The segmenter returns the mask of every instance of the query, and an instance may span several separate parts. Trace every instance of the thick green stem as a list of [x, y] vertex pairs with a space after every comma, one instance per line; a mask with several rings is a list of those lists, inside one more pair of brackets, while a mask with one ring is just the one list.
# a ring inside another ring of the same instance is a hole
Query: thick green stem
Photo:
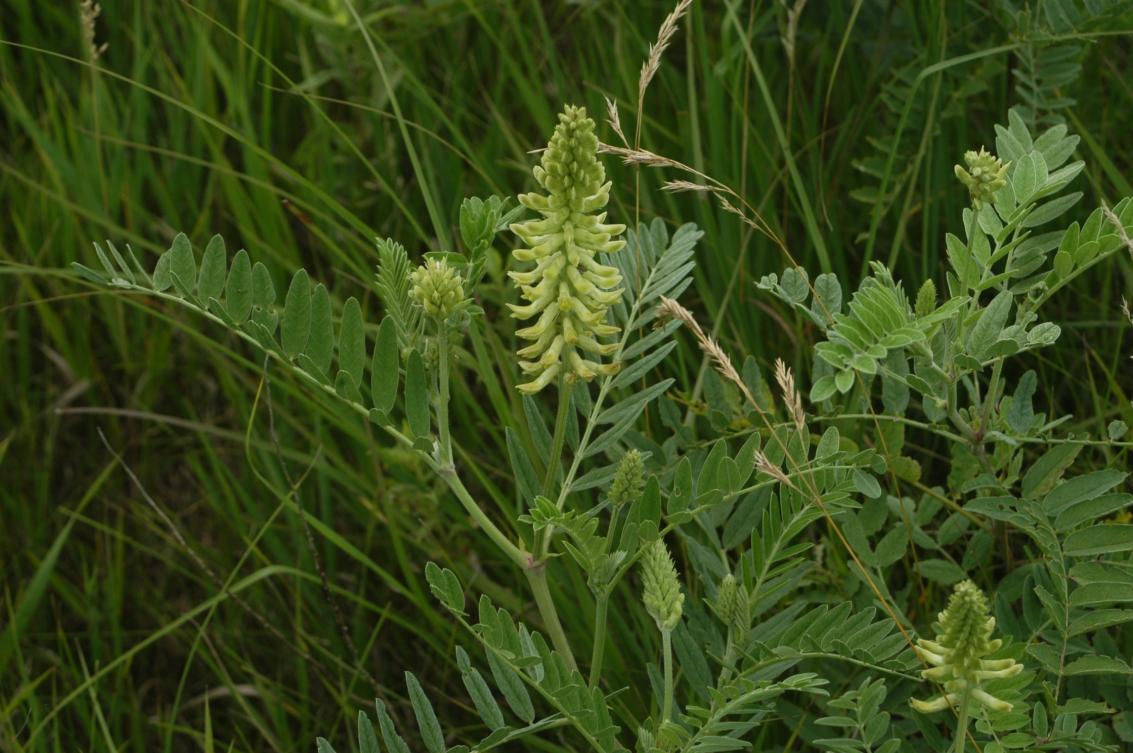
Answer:
[[530, 559], [529, 555], [514, 544], [491, 520], [479, 506], [468, 491], [451, 464], [433, 468], [444, 480], [470, 516], [477, 524], [510, 560], [522, 568], [527, 568]]
[[608, 591], [603, 591], [598, 594], [596, 602], [595, 621], [592, 652], [589, 674], [589, 685], [594, 688], [600, 679], [604, 656], [609, 595]]
[[662, 629], [663, 647], [664, 679], [664, 693], [662, 713], [662, 718], [663, 722], [670, 721], [672, 715], [673, 695], [673, 678], [672, 659], [671, 630]]
[[[567, 420], [571, 404], [571, 398], [569, 390], [564, 381], [560, 378], [557, 391], [558, 403], [551, 451], [546, 461], [546, 468], [542, 492], [543, 496], [550, 499], [561, 468], [561, 458], [565, 441]], [[545, 557], [550, 548], [553, 527], [546, 527], [542, 539], [535, 548], [540, 558]], [[559, 502], [565, 498], [565, 487], [558, 496]]]
[[736, 649], [732, 627], [729, 627], [727, 633], [726, 644], [720, 672], [717, 683], [717, 687], [721, 687], [731, 677], [733, 666], [736, 660]]
[[529, 563], [525, 571], [545, 628], [551, 639], [555, 650], [559, 652], [567, 666], [568, 670], [573, 672], [578, 668], [565, 633], [558, 616], [556, 608], [548, 587], [545, 564], [539, 564]]
[[560, 378], [557, 391], [558, 401], [551, 452], [546, 460], [546, 468], [542, 492], [543, 496], [550, 498], [558, 475], [561, 470], [561, 458], [565, 442], [567, 420], [571, 404], [571, 397], [569, 388]]
[[439, 353], [439, 369], [438, 373], [439, 389], [438, 411], [439, 461], [442, 466], [453, 466], [453, 456], [448, 412], [450, 396], [449, 358], [450, 354], [449, 350], [447, 326], [442, 321], [439, 325], [438, 345]]
[[965, 691], [961, 698], [955, 739], [953, 749], [953, 753], [964, 753], [966, 741], [970, 701], [968, 692]]

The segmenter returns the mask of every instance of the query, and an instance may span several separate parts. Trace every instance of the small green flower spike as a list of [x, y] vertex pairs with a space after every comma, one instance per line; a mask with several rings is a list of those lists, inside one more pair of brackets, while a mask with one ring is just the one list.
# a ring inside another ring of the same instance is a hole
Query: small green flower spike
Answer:
[[458, 272], [441, 259], [429, 259], [411, 273], [411, 282], [410, 297], [420, 305], [428, 315], [444, 321], [467, 302], [464, 291], [462, 278]]
[[749, 628], [751, 623], [749, 595], [745, 587], [738, 583], [735, 577], [729, 573], [721, 581], [718, 587], [715, 608], [720, 619], [730, 628], [742, 634]]
[[994, 194], [1006, 184], [1006, 176], [1009, 165], [1002, 162], [993, 154], [982, 148], [978, 151], [968, 150], [964, 156], [967, 169], [957, 164], [954, 169], [956, 177], [968, 188], [973, 204], [977, 209], [985, 203], [991, 204], [995, 202]]
[[679, 578], [671, 556], [663, 540], [659, 539], [645, 550], [641, 560], [644, 590], [643, 600], [648, 612], [654, 619], [659, 629], [666, 632], [672, 631], [680, 621], [683, 609], [684, 596], [681, 592]]
[[1023, 666], [1012, 659], [993, 660], [982, 658], [1001, 648], [1002, 639], [990, 639], [996, 620], [990, 616], [986, 598], [980, 589], [970, 581], [964, 581], [956, 586], [947, 608], [938, 615], [940, 631], [935, 641], [919, 638], [916, 653], [933, 667], [922, 671], [923, 678], [938, 681], [946, 693], [930, 701], [911, 700], [912, 708], [923, 713], [930, 713], [958, 706], [966, 699], [996, 711], [1009, 711], [1013, 705], [984, 691], [979, 685], [986, 679], [1011, 677], [1022, 671]]
[[635, 449], [630, 449], [625, 454], [619, 464], [612, 483], [608, 497], [612, 504], [619, 507], [635, 502], [642, 495], [645, 484], [643, 458], [641, 452]]
[[517, 386], [523, 392], [535, 394], [562, 375], [567, 384], [617, 372], [617, 363], [602, 364], [599, 357], [613, 353], [618, 345], [599, 341], [618, 332], [618, 328], [605, 322], [607, 308], [621, 297], [621, 276], [616, 268], [598, 263], [596, 254], [619, 251], [625, 241], [613, 240], [624, 231], [625, 225], [603, 223], [611, 184], [605, 181], [605, 170], [597, 158], [598, 140], [594, 133], [595, 124], [582, 107], [566, 106], [540, 164], [534, 168], [534, 176], [546, 193], [520, 194], [519, 203], [543, 216], [510, 226], [525, 245], [512, 253], [519, 262], [535, 262], [533, 270], [508, 272], [527, 304], [511, 306], [512, 316], [519, 319], [538, 317], [534, 324], [518, 330], [517, 335], [531, 343], [518, 350], [521, 370], [532, 380]]

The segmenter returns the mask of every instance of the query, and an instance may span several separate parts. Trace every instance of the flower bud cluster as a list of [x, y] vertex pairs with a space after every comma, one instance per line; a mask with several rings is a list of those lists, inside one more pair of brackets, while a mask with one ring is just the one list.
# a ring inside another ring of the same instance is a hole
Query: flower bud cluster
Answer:
[[993, 154], [982, 148], [978, 151], [970, 150], [965, 153], [964, 158], [967, 169], [959, 165], [954, 168], [956, 177], [968, 188], [973, 204], [978, 208], [985, 203], [994, 203], [994, 194], [1006, 184], [1006, 176], [1009, 165], [1004, 163]]
[[442, 259], [429, 259], [411, 273], [410, 280], [412, 285], [409, 292], [410, 298], [420, 305], [429, 316], [444, 320], [463, 306], [467, 301], [461, 275]]

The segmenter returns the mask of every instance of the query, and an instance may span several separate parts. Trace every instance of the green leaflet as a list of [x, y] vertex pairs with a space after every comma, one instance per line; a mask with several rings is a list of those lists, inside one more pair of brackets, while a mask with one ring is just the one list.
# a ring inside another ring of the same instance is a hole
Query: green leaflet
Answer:
[[388, 753], [411, 753], [409, 746], [397, 732], [394, 723], [387, 710], [384, 702], [380, 700], [375, 700], [379, 728]]
[[1128, 551], [1133, 551], [1133, 525], [1123, 524], [1124, 525], [1113, 524], [1095, 526], [1074, 532], [1068, 535], [1064, 543], [1064, 549], [1067, 556], [1081, 557]]
[[415, 436], [424, 437], [429, 434], [430, 426], [428, 391], [424, 366], [420, 353], [414, 349], [409, 355], [406, 368], [405, 403], [406, 415], [410, 429]]
[[253, 289], [252, 268], [249, 256], [245, 250], [241, 249], [234, 257], [225, 286], [225, 308], [230, 318], [238, 324], [243, 323], [251, 314], [253, 303]]
[[449, 569], [440, 567], [432, 562], [427, 562], [425, 569], [425, 574], [432, 593], [439, 600], [449, 609], [458, 613], [464, 613], [465, 601], [463, 589], [457, 576]]
[[329, 375], [334, 349], [334, 334], [329, 293], [323, 284], [319, 283], [315, 287], [311, 297], [310, 332], [304, 352], [312, 361], [321, 375]]
[[410, 700], [418, 725], [422, 740], [429, 753], [444, 753], [445, 749], [444, 737], [438, 720], [432, 705], [429, 701], [415, 675], [407, 670], [405, 678]]
[[207, 244], [202, 260], [197, 285], [197, 294], [201, 301], [206, 304], [212, 299], [219, 299], [224, 288], [226, 277], [227, 256], [224, 242], [220, 235], [214, 235]]
[[503, 728], [505, 724], [503, 715], [489, 687], [478, 670], [472, 666], [469, 657], [462, 647], [457, 646], [455, 650], [458, 667], [462, 675], [462, 679], [480, 717], [491, 730]]
[[339, 363], [341, 370], [347, 374], [352, 384], [357, 387], [361, 384], [366, 356], [366, 347], [361, 308], [356, 298], [350, 297], [344, 304], [340, 326], [338, 344]]
[[196, 262], [189, 239], [185, 234], [179, 233], [175, 238], [168, 253], [169, 257], [168, 272], [174, 286], [181, 295], [190, 296], [197, 279], [197, 269]]
[[309, 275], [301, 268], [294, 275], [285, 297], [284, 308], [280, 325], [281, 339], [283, 351], [289, 358], [296, 358], [305, 349], [311, 333], [311, 308], [312, 310]]
[[395, 404], [400, 375], [399, 368], [399, 358], [398, 335], [396, 323], [389, 316], [380, 323], [371, 365], [371, 397], [375, 409], [384, 414], [389, 414]]

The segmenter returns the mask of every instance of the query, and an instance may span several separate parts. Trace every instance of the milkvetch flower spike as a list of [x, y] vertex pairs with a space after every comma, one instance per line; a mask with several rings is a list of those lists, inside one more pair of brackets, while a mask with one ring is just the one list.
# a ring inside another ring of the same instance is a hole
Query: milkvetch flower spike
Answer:
[[647, 611], [652, 616], [660, 630], [667, 631], [673, 630], [679, 622], [682, 615], [684, 596], [681, 592], [679, 578], [671, 556], [663, 540], [658, 539], [644, 551], [641, 562], [644, 591], [643, 600]]
[[986, 692], [980, 685], [987, 679], [1011, 677], [1020, 673], [1024, 667], [1012, 659], [984, 659], [1002, 646], [1002, 639], [990, 639], [996, 620], [990, 616], [987, 600], [982, 591], [970, 580], [957, 584], [946, 609], [938, 615], [940, 630], [935, 640], [918, 639], [916, 653], [932, 667], [921, 672], [924, 678], [935, 680], [943, 686], [945, 693], [930, 701], [911, 700], [911, 705], [917, 712], [930, 713], [957, 706], [966, 698], [993, 711], [1009, 711], [1013, 705]]
[[517, 261], [535, 263], [532, 269], [507, 273], [519, 288], [524, 305], [510, 305], [513, 318], [522, 319], [538, 318], [533, 324], [517, 331], [517, 335], [530, 343], [518, 350], [521, 370], [531, 379], [517, 387], [525, 393], [536, 393], [561, 376], [568, 383], [616, 373], [619, 365], [599, 360], [617, 350], [617, 343], [603, 343], [601, 339], [618, 333], [618, 328], [605, 322], [608, 307], [621, 297], [621, 276], [616, 268], [599, 263], [597, 254], [615, 252], [625, 245], [615, 238], [624, 231], [625, 225], [604, 223], [611, 184], [605, 180], [605, 171], [597, 158], [598, 140], [594, 133], [595, 124], [582, 107], [566, 107], [533, 175], [545, 193], [519, 194], [519, 203], [543, 216], [509, 226], [525, 245], [512, 252]]

